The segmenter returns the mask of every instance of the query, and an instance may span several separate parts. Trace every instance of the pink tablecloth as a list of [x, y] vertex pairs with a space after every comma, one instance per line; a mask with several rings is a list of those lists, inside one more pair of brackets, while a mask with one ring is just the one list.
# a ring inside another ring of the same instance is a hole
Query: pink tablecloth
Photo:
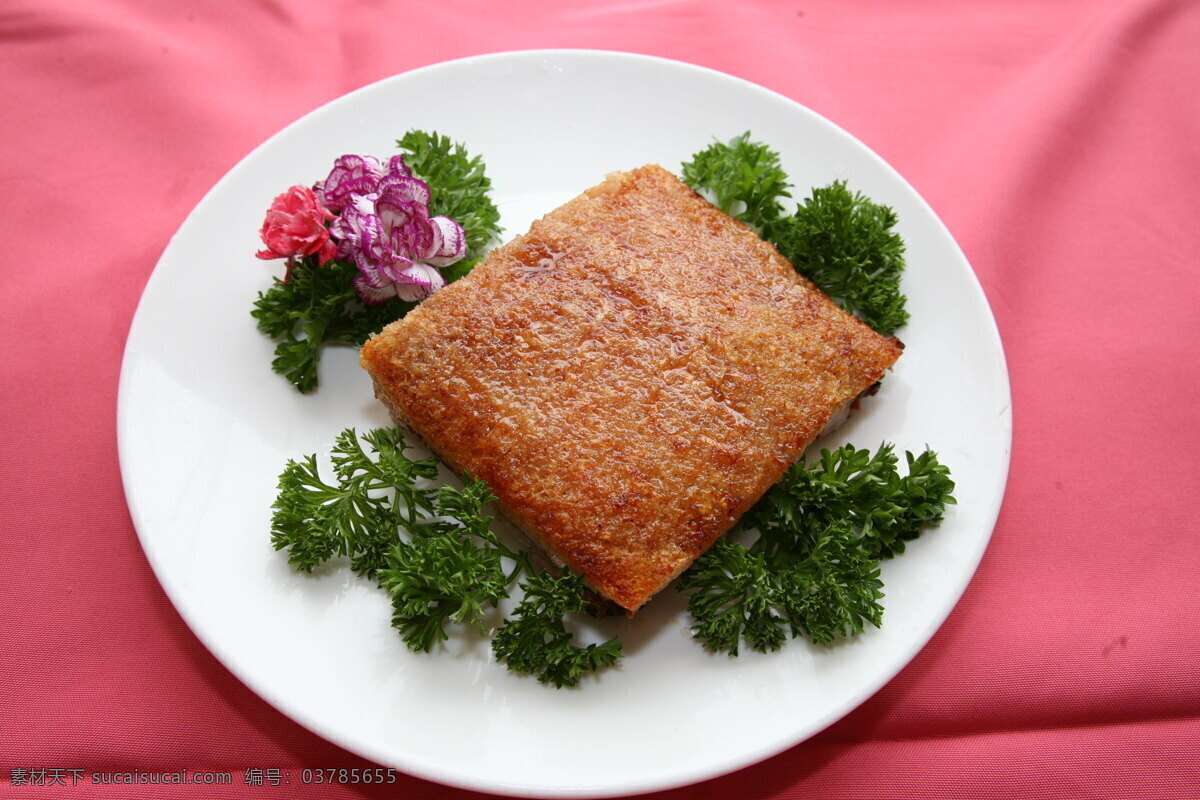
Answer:
[[[9, 0], [0, 9], [0, 145], [3, 149], [2, 443], [0, 681], [0, 795], [15, 797], [467, 797], [403, 774], [389, 788], [269, 786], [305, 768], [369, 766], [282, 716], [233, 678], [190, 633], [163, 594], [139, 547], [124, 501], [116, 457], [115, 402], [123, 344], [140, 292], [169, 237], [206, 190], [250, 149], [304, 112], [363, 84], [433, 62], [492, 51], [545, 47], [618, 49], [675, 58], [735, 74], [792, 97], [850, 130], [900, 170], [936, 209], [967, 253], [991, 301], [1008, 354], [1017, 426], [1008, 492], [990, 549], [962, 602], [932, 643], [885, 689], [835, 727], [763, 764], [662, 797], [1200, 797], [1200, 643], [1195, 610], [1200, 591], [1200, 368], [1200, 4], [1192, 1], [947, 3], [781, 2], [527, 2], [519, 13], [499, 3], [353, 4], [301, 1]], [[230, 771], [231, 788], [95, 787], [92, 771], [172, 771]]]

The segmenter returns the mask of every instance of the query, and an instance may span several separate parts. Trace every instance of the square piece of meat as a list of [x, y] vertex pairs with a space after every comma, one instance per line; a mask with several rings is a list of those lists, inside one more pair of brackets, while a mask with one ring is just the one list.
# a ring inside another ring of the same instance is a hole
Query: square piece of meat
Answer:
[[720, 211], [660, 166], [647, 166], [610, 177], [533, 224], [529, 232], [494, 250], [465, 278], [443, 289], [365, 343], [360, 356], [392, 418], [416, 432], [453, 471], [472, 474], [491, 486], [501, 511], [557, 561], [580, 573], [595, 590], [631, 614], [715, 542], [772, 485], [841, 410], [878, 382], [901, 354], [901, 342], [883, 337], [835, 304], [747, 226]]

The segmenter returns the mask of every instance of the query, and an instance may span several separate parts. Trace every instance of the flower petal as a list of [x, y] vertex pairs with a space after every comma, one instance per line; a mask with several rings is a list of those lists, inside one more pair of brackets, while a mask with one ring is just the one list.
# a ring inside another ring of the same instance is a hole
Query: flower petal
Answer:
[[366, 283], [374, 288], [382, 288], [394, 282], [395, 278], [388, 262], [383, 263], [364, 258], [361, 252], [357, 254], [356, 263], [361, 277]]
[[448, 266], [462, 259], [466, 253], [466, 243], [465, 232], [461, 225], [455, 221], [443, 216], [436, 216], [429, 220], [438, 231], [440, 242], [437, 248], [426, 256], [425, 261], [437, 267], [443, 267]]
[[436, 269], [425, 264], [417, 263], [405, 272], [404, 276], [406, 280], [395, 284], [398, 296], [407, 301], [416, 302], [424, 299], [431, 295], [445, 285], [445, 281]]
[[338, 233], [345, 236], [339, 251], [344, 258], [351, 257], [361, 265], [364, 262], [375, 265], [390, 262], [392, 254], [383, 231], [379, 218], [370, 213], [360, 213], [351, 206], [347, 206], [342, 218]]
[[428, 262], [430, 257], [433, 256], [441, 250], [444, 243], [442, 228], [430, 218], [427, 223], [426, 227], [428, 234], [422, 252], [420, 260]]
[[408, 177], [412, 175], [411, 169], [407, 166], [403, 154], [393, 156], [389, 159], [387, 167], [387, 174]]
[[336, 255], [338, 248], [331, 239], [326, 239], [320, 250], [317, 252], [318, 258], [318, 266], [323, 266], [332, 259]]
[[368, 305], [378, 305], [386, 302], [397, 295], [396, 284], [389, 282], [383, 287], [374, 287], [360, 275], [354, 279], [353, 284], [355, 291], [363, 302]]
[[377, 190], [381, 200], [386, 200], [394, 204], [405, 203], [419, 204], [427, 210], [431, 195], [429, 187], [424, 181], [408, 176], [388, 174], [379, 181]]
[[422, 260], [429, 250], [434, 235], [433, 228], [429, 221], [426, 208], [420, 204], [392, 201], [386, 194], [375, 203], [382, 233], [394, 254], [406, 257], [410, 260]]
[[393, 282], [404, 283], [411, 282], [407, 275], [408, 271], [414, 266], [414, 262], [405, 258], [396, 255], [390, 262], [379, 266], [379, 273], [388, 281]]

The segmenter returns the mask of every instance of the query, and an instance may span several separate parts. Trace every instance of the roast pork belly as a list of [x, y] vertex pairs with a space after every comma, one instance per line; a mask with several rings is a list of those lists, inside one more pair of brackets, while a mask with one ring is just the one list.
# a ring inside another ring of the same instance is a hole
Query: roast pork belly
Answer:
[[717, 209], [664, 169], [653, 165], [614, 175], [534, 223], [529, 232], [492, 251], [468, 276], [440, 291], [365, 343], [360, 358], [393, 418], [419, 435], [451, 469], [489, 483], [503, 513], [560, 564], [582, 574], [591, 588], [632, 614], [726, 532], [846, 407], [874, 386], [902, 353], [900, 341], [881, 336], [830, 300], [752, 229]]

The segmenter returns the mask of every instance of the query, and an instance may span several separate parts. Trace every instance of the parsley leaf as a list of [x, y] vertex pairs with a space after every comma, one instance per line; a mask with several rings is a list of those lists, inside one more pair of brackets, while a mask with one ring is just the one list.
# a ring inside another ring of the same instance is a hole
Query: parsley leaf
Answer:
[[804, 547], [834, 523], [849, 527], [865, 551], [875, 559], [904, 552], [904, 542], [917, 538], [923, 526], [939, 524], [943, 517], [945, 506], [956, 502], [952, 494], [955, 485], [946, 466], [940, 464], [935, 453], [928, 449], [918, 456], [906, 452], [908, 475], [900, 476], [893, 444], [883, 443], [875, 453], [849, 445], [832, 450], [822, 450], [819, 461], [808, 467], [803, 461], [792, 466], [785, 475], [743, 518], [743, 526], [759, 529], [769, 552]]
[[781, 198], [790, 198], [788, 176], [780, 166], [778, 153], [761, 143], [750, 141], [748, 131], [725, 143], [716, 142], [682, 165], [683, 181], [698, 192], [707, 193], [717, 206], [727, 213], [748, 224], [766, 238], [770, 238], [783, 213]]
[[955, 503], [949, 471], [929, 449], [917, 457], [907, 452], [908, 475], [900, 476], [892, 444], [883, 444], [874, 455], [849, 445], [823, 453], [811, 467], [800, 461], [743, 517], [741, 528], [758, 530], [760, 536], [748, 547], [725, 537], [706, 553], [682, 576], [677, 588], [688, 595], [688, 609], [696, 621], [692, 633], [710, 650], [737, 655], [742, 641], [757, 651], [775, 650], [790, 636], [805, 635], [818, 644], [863, 632], [867, 623], [878, 627], [882, 622], [882, 585], [878, 560], [904, 551], [904, 542], [916, 538], [923, 527], [941, 522], [946, 504]]
[[492, 643], [493, 651], [511, 670], [537, 674], [539, 682], [553, 684], [557, 688], [575, 686], [583, 675], [612, 665], [621, 657], [622, 643], [614, 638], [600, 644], [592, 644], [582, 647], [574, 644], [563, 622], [565, 615], [584, 612], [587, 604], [583, 596], [584, 585], [581, 575], [567, 571], [560, 579], [544, 573], [536, 574], [521, 584], [525, 594], [512, 617], [501, 626]]
[[495, 607], [507, 594], [499, 553], [460, 537], [437, 537], [396, 544], [387, 556], [386, 566], [380, 571], [381, 586], [391, 594], [393, 608], [392, 625], [400, 632], [405, 643], [413, 650], [427, 652], [436, 644], [447, 639], [446, 625], [450, 623], [472, 625], [481, 631], [485, 630], [481, 620], [486, 607]]
[[449, 625], [467, 626], [486, 636], [491, 630], [485, 617], [509, 595], [509, 589], [521, 574], [529, 576], [521, 586], [527, 592], [511, 619], [500, 627], [492, 646], [510, 670], [536, 673], [541, 681], [560, 687], [575, 685], [584, 674], [615, 664], [622, 651], [619, 640], [583, 647], [574, 645], [563, 618], [586, 609], [582, 577], [569, 574], [557, 579], [534, 571], [526, 555], [508, 548], [497, 537], [483, 508], [495, 498], [485, 483], [468, 477], [461, 488], [431, 486], [438, 473], [437, 459], [410, 460], [403, 434], [398, 428], [380, 428], [361, 435], [348, 428], [339, 435], [329, 455], [334, 475], [329, 481], [321, 476], [315, 454], [288, 461], [279, 481], [270, 537], [276, 550], [287, 550], [289, 563], [306, 573], [335, 557], [346, 557], [353, 572], [372, 579], [391, 596], [393, 610], [392, 623], [410, 649], [424, 653], [448, 638]]
[[859, 316], [881, 334], [890, 335], [909, 320], [905, 299], [900, 290], [900, 281], [905, 265], [903, 239], [892, 230], [898, 219], [892, 208], [873, 202], [860, 193], [849, 191], [844, 181], [836, 181], [828, 186], [815, 188], [794, 213], [772, 228], [772, 239], [781, 253], [803, 274], [819, 286], [843, 307]]
[[[390, 547], [398, 540], [398, 525], [413, 526], [417, 514], [434, 509], [434, 492], [418, 482], [437, 477], [437, 459], [411, 460], [404, 455], [407, 445], [396, 429], [378, 429], [363, 436], [375, 458], [365, 452], [354, 429], [346, 429], [339, 435], [331, 453], [336, 482], [330, 484], [320, 476], [315, 454], [288, 461], [279, 479], [272, 523], [272, 543], [276, 550], [288, 549], [290, 564], [307, 573], [336, 555], [350, 557], [352, 570], [366, 577], [374, 577]], [[382, 493], [389, 489], [401, 503]]]
[[863, 632], [865, 622], [879, 627], [882, 621], [882, 584], [877, 560], [856, 545], [853, 529], [835, 524], [823, 531], [802, 560], [781, 569], [778, 582], [782, 590], [779, 599], [780, 605], [792, 628], [792, 636], [805, 632], [813, 642], [824, 644], [833, 642], [840, 638]]
[[724, 651], [735, 657], [739, 652], [739, 644], [743, 639], [754, 649], [761, 651], [777, 650], [786, 639], [785, 628], [786, 620], [777, 610], [779, 590], [778, 576], [771, 570], [764, 556], [726, 537], [719, 540], [689, 568], [677, 585], [678, 590], [688, 594], [688, 608], [697, 623], [692, 629], [694, 636], [710, 651]]

